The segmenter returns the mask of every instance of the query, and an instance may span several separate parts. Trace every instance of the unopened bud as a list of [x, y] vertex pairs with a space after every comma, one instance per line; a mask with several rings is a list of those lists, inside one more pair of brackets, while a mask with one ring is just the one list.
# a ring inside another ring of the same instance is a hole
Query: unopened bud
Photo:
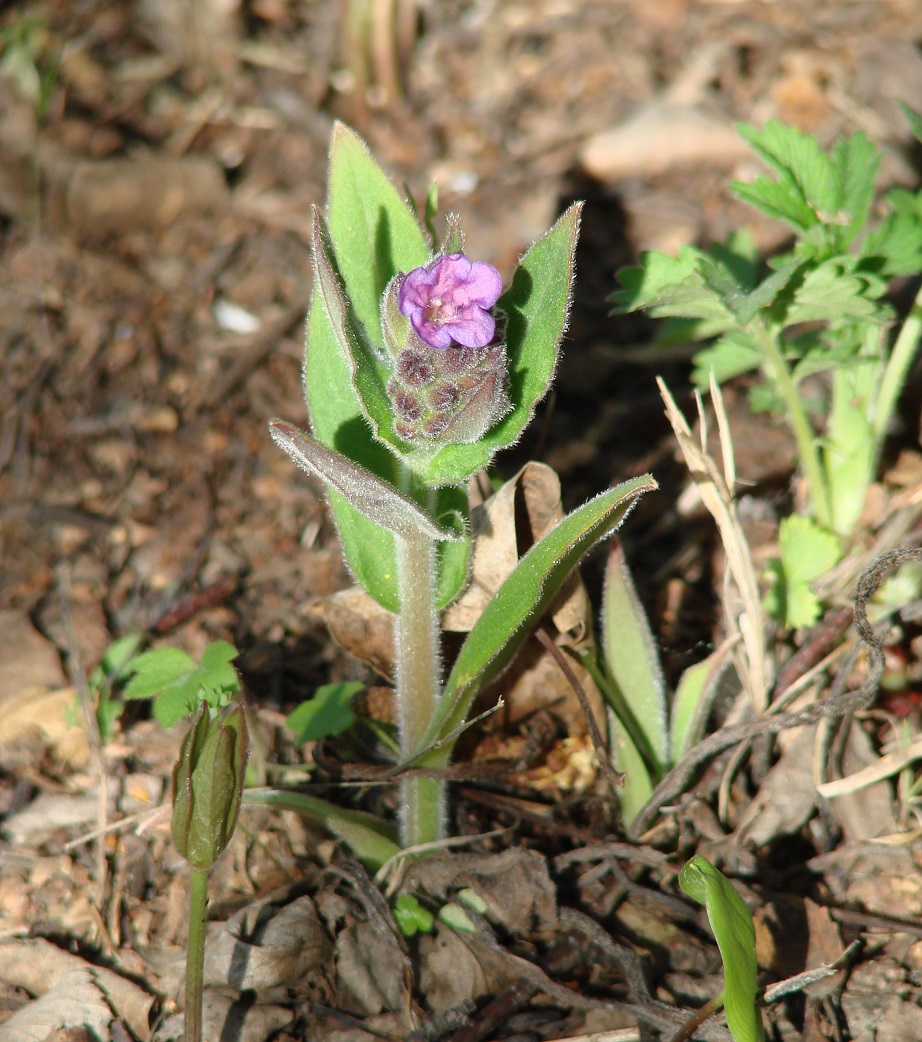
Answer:
[[207, 703], [203, 701], [181, 745], [179, 757], [173, 771], [173, 807], [172, 832], [175, 845], [183, 858], [197, 869], [209, 869], [227, 845], [234, 831], [238, 818], [248, 758], [248, 733], [243, 707], [236, 703], [226, 706], [213, 717]]

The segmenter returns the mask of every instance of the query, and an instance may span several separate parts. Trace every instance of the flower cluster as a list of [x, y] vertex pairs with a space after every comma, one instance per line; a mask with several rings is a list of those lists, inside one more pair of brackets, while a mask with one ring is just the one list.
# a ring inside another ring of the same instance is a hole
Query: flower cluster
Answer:
[[509, 400], [506, 391], [506, 352], [497, 331], [497, 319], [489, 310], [495, 306], [502, 288], [499, 273], [489, 264], [471, 261], [460, 252], [443, 256], [394, 280], [385, 296], [384, 325], [392, 362], [392, 375], [387, 387], [398, 435], [407, 443], [422, 440], [451, 443], [476, 441], [509, 410]]

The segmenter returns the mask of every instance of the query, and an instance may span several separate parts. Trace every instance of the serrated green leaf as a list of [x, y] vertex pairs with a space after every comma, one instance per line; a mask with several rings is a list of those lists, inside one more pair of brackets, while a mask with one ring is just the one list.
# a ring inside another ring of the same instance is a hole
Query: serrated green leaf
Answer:
[[181, 649], [169, 647], [146, 651], [135, 658], [132, 667], [133, 675], [126, 688], [124, 696], [128, 699], [139, 699], [150, 698], [165, 688], [186, 682], [190, 676], [199, 668], [193, 658]]
[[496, 452], [516, 442], [533, 415], [535, 407], [547, 392], [556, 367], [560, 343], [567, 326], [573, 278], [573, 261], [579, 227], [581, 203], [568, 209], [551, 228], [525, 252], [514, 274], [511, 286], [498, 302], [499, 309], [505, 313], [508, 366], [508, 393], [512, 409], [476, 443], [449, 445], [437, 452], [416, 472], [424, 482], [434, 485], [459, 482], [487, 466]]
[[705, 254], [693, 247], [682, 247], [674, 257], [653, 250], [641, 255], [642, 267], [622, 269], [617, 276], [623, 288], [612, 295], [610, 299], [618, 312], [631, 312], [642, 308], [649, 310], [652, 316], [660, 318], [671, 317], [713, 320], [722, 328], [733, 324], [733, 315], [720, 300], [720, 294], [706, 284], [697, 268]]
[[613, 538], [606, 568], [603, 590], [602, 619], [602, 648], [607, 672], [631, 718], [640, 729], [647, 750], [654, 758], [651, 766], [659, 777], [669, 765], [669, 745], [665, 681], [659, 657], [646, 615], [638, 597], [619, 540]]
[[823, 217], [834, 218], [839, 208], [840, 196], [832, 161], [823, 151], [815, 137], [775, 120], [769, 120], [760, 131], [749, 125], [738, 125], [738, 131], [760, 157], [775, 171], [781, 182], [789, 185], [815, 214], [814, 221]]
[[840, 139], [836, 144], [831, 157], [838, 189], [838, 208], [845, 219], [845, 225], [839, 238], [839, 248], [845, 250], [866, 223], [875, 188], [875, 180], [881, 157], [875, 146], [864, 134], [859, 132], [849, 137]]
[[798, 515], [792, 515], [783, 519], [779, 527], [780, 560], [769, 566], [769, 574], [774, 580], [764, 603], [772, 615], [782, 620], [785, 625], [796, 628], [812, 625], [820, 615], [820, 601], [809, 584], [830, 569], [841, 559], [841, 546], [838, 538], [818, 525], [810, 518]]
[[286, 724], [293, 733], [298, 744], [338, 735], [349, 729], [355, 722], [357, 718], [351, 707], [351, 699], [366, 687], [360, 682], [343, 682], [324, 685], [317, 688], [311, 698], [302, 703], [286, 717]]
[[875, 299], [881, 295], [882, 284], [878, 280], [872, 281], [868, 276], [850, 273], [841, 258], [832, 258], [805, 272], [803, 280], [796, 290], [785, 314], [785, 321], [788, 325], [816, 321], [836, 322], [846, 319], [854, 319], [871, 322], [882, 322], [887, 316], [887, 310]]
[[196, 708], [203, 698], [212, 706], [218, 706], [222, 695], [239, 691], [239, 680], [235, 670], [228, 664], [238, 653], [228, 642], [217, 641], [204, 651], [201, 665], [181, 649], [169, 647], [148, 651], [134, 659], [131, 668], [134, 674], [126, 687], [124, 694], [126, 699], [153, 698], [153, 716], [165, 727], [170, 727]]
[[754, 207], [770, 218], [782, 221], [802, 233], [818, 223], [815, 214], [805, 201], [797, 188], [788, 182], [777, 182], [763, 176], [750, 183], [734, 182], [730, 185], [732, 193], [743, 202]]
[[[623, 483], [601, 494], [568, 515], [526, 553], [497, 591], [464, 641], [445, 686], [440, 706], [428, 731], [424, 746], [445, 738], [463, 722], [478, 691], [502, 672], [527, 634], [530, 626], [540, 615], [568, 575], [592, 546], [615, 530], [642, 494], [658, 487], [650, 476], [643, 476]], [[444, 746], [422, 762], [446, 759], [451, 749]]]
[[228, 642], [219, 640], [208, 645], [202, 654], [200, 662], [201, 683], [204, 687], [216, 689], [234, 690], [239, 688], [239, 679], [235, 669], [231, 664], [239, 655], [238, 649]]
[[712, 372], [718, 384], [759, 368], [763, 361], [763, 356], [755, 338], [750, 334], [740, 330], [731, 330], [713, 344], [695, 354], [692, 380], [699, 389], [708, 388]]
[[782, 520], [779, 529], [779, 545], [786, 578], [791, 582], [808, 582], [822, 575], [836, 564], [842, 555], [839, 539], [819, 526], [812, 519], [799, 515], [790, 515]]
[[877, 274], [884, 278], [915, 275], [922, 271], [922, 193], [916, 195], [901, 189], [889, 193], [887, 198], [893, 210], [880, 225], [866, 236], [862, 244], [862, 255], [875, 263]]
[[700, 855], [695, 855], [679, 873], [679, 883], [684, 892], [704, 906], [721, 955], [725, 974], [724, 1002], [728, 1025], [735, 1042], [764, 1042], [765, 1034], [757, 999], [757, 979], [758, 969], [755, 946], [755, 930], [751, 915], [741, 897], [726, 877]]

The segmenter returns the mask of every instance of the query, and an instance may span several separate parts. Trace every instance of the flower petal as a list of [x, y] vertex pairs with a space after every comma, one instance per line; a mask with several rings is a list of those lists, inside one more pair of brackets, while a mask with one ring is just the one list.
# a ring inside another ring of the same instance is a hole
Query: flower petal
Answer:
[[492, 315], [475, 304], [464, 311], [457, 321], [447, 323], [441, 328], [449, 332], [454, 341], [465, 347], [472, 348], [478, 348], [487, 346], [494, 336], [496, 324]]

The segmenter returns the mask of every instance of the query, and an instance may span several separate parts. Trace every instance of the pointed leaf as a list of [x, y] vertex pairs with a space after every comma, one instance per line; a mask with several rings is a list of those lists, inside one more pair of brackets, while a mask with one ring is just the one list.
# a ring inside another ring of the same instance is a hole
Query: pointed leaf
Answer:
[[[424, 741], [424, 745], [446, 737], [464, 721], [476, 694], [505, 668], [537, 619], [581, 558], [599, 541], [617, 528], [643, 493], [658, 487], [652, 477], [646, 475], [623, 483], [601, 494], [568, 515], [526, 553], [499, 588], [466, 638], [446, 683], [440, 707]], [[434, 762], [446, 760], [450, 750], [444, 746], [422, 762]]]
[[357, 718], [351, 707], [352, 698], [366, 686], [359, 682], [343, 682], [323, 685], [317, 688], [311, 698], [302, 703], [286, 717], [286, 724], [294, 734], [297, 742], [304, 743], [338, 735], [349, 729], [355, 722]]
[[605, 574], [602, 613], [602, 645], [606, 668], [633, 720], [642, 732], [648, 750], [655, 757], [654, 768], [657, 774], [662, 774], [670, 762], [665, 682], [658, 654], [646, 615], [638, 598], [619, 540], [613, 538]]
[[343, 123], [336, 123], [331, 139], [328, 184], [328, 223], [339, 269], [356, 314], [372, 343], [380, 343], [379, 302], [390, 279], [400, 271], [408, 271], [427, 262], [429, 251], [425, 235], [411, 209], [370, 154], [364, 141]]
[[338, 346], [349, 367], [351, 382], [363, 413], [373, 430], [375, 437], [396, 449], [401, 446], [393, 428], [393, 411], [386, 392], [387, 370], [373, 350], [351, 312], [351, 307], [340, 282], [328, 229], [320, 213], [315, 208], [312, 235], [312, 253], [315, 282]]
[[439, 527], [415, 502], [397, 490], [393, 485], [315, 440], [284, 421], [275, 420], [270, 423], [270, 435], [277, 445], [284, 450], [302, 470], [319, 478], [377, 526], [402, 536], [425, 535], [431, 539], [456, 541], [464, 539], [464, 534]]
[[[415, 217], [354, 132], [338, 123], [332, 134], [327, 221], [337, 268], [357, 322], [361, 323], [370, 343], [377, 346], [381, 338], [379, 303], [385, 287], [396, 274], [424, 264], [429, 256], [426, 238]], [[374, 438], [352, 384], [350, 370], [318, 290], [315, 286], [308, 322], [304, 379], [312, 433], [321, 444], [349, 458], [394, 486], [399, 486], [398, 458]], [[348, 565], [361, 586], [387, 610], [397, 611], [396, 570], [393, 535], [365, 517], [336, 492], [329, 491], [329, 500]], [[439, 543], [438, 606], [443, 607], [457, 596], [466, 581], [469, 546], [467, 542]], [[439, 490], [434, 516], [467, 510], [453, 489]]]

